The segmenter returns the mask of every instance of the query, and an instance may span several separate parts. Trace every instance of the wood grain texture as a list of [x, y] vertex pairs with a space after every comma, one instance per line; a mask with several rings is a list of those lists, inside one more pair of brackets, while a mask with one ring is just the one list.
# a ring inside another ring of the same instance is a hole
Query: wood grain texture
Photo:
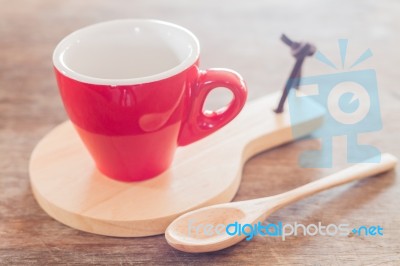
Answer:
[[[247, 104], [236, 118], [223, 128], [210, 136], [191, 145], [178, 148], [173, 163], [167, 171], [152, 179], [139, 182], [119, 182], [106, 177], [98, 171], [74, 129], [72, 123], [68, 121], [58, 126], [40, 140], [32, 154], [29, 167], [30, 180], [34, 195], [39, 204], [50, 216], [67, 225], [84, 231], [108, 236], [137, 237], [163, 234], [168, 225], [178, 216], [188, 211], [202, 207], [231, 201], [238, 189], [242, 175], [242, 167], [248, 159], [258, 153], [278, 146], [293, 140], [292, 127], [300, 128], [304, 136], [317, 129], [323, 123], [324, 108], [312, 101], [308, 101], [297, 107], [296, 111], [303, 119], [292, 123], [288, 112], [276, 114], [273, 110], [282, 93], [275, 93]], [[309, 108], [316, 110], [312, 113], [304, 112]]]
[[[336, 62], [340, 62], [337, 44], [337, 38], [349, 38], [349, 60], [354, 59], [369, 47], [375, 55], [359, 67], [375, 68], [377, 74], [383, 121], [383, 130], [360, 136], [362, 141], [376, 146], [383, 151], [400, 156], [399, 136], [400, 126], [398, 50], [400, 26], [400, 4], [395, 0], [372, 1], [277, 1], [267, 0], [243, 1], [229, 0], [217, 1], [153, 0], [149, 1], [107, 0], [35, 1], [26, 0], [14, 1], [0, 0], [0, 241], [0, 263], [5, 265], [105, 264], [159, 264], [182, 265], [194, 264], [247, 265], [373, 265], [395, 265], [400, 263], [400, 210], [399, 205], [400, 185], [397, 173], [389, 173], [379, 178], [373, 178], [325, 192], [285, 208], [269, 217], [268, 222], [308, 223], [348, 223], [354, 225], [380, 225], [384, 227], [384, 236], [379, 238], [353, 237], [292, 237], [284, 241], [274, 238], [259, 238], [216, 253], [196, 255], [182, 253], [170, 248], [162, 236], [139, 238], [114, 238], [85, 233], [65, 226], [49, 217], [36, 203], [29, 184], [28, 163], [33, 148], [46, 132], [67, 119], [56, 86], [51, 64], [51, 54], [58, 41], [67, 34], [80, 27], [101, 21], [119, 18], [156, 18], [173, 22], [187, 27], [197, 35], [202, 46], [201, 67], [229, 67], [241, 73], [248, 84], [250, 101], [281, 89], [294, 61], [286, 47], [278, 39], [283, 31], [290, 37], [314, 42], [317, 47]], [[346, 141], [339, 138], [334, 146], [334, 169], [306, 169], [298, 166], [297, 159], [302, 151], [319, 147], [316, 140], [303, 140], [277, 148], [252, 158], [244, 167], [242, 182], [234, 201], [242, 200], [276, 194], [307, 183], [346, 167]], [[305, 62], [304, 75], [329, 74], [332, 70], [313, 59]], [[217, 97], [209, 103], [217, 108], [227, 101], [224, 97]]]

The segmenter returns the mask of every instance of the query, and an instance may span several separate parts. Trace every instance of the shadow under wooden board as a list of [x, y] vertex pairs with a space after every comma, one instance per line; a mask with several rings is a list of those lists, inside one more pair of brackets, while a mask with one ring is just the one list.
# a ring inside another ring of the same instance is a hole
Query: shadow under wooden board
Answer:
[[[178, 148], [170, 169], [155, 178], [140, 182], [126, 183], [113, 180], [100, 173], [79, 138], [70, 121], [65, 122], [53, 129], [36, 146], [31, 156], [29, 170], [32, 189], [35, 197], [39, 204], [51, 217], [73, 228], [97, 234], [122, 237], [136, 237], [163, 234], [168, 225], [176, 218], [185, 212], [205, 206], [231, 201], [239, 188], [243, 164], [253, 155], [293, 140], [292, 126], [301, 127], [302, 136], [308, 134], [320, 126], [323, 120], [324, 108], [311, 101], [301, 101], [316, 110], [311, 113], [304, 111], [304, 119], [291, 126], [289, 112], [278, 114], [272, 112], [281, 95], [277, 93], [247, 103], [241, 113], [229, 124], [217, 132], [191, 145]], [[302, 112], [302, 106], [298, 106], [296, 112]]]

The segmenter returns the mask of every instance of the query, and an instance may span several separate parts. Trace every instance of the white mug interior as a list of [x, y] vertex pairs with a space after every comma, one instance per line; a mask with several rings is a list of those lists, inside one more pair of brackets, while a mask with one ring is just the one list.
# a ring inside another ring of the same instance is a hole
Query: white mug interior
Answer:
[[53, 63], [56, 69], [65, 75], [73, 79], [90, 84], [113, 85], [130, 85], [146, 83], [168, 78], [181, 72], [195, 63], [198, 59], [200, 51], [198, 40], [190, 31], [180, 26], [170, 23], [156, 20], [140, 19], [126, 19], [105, 22], [89, 26], [76, 31], [65, 37], [56, 47], [53, 54]]

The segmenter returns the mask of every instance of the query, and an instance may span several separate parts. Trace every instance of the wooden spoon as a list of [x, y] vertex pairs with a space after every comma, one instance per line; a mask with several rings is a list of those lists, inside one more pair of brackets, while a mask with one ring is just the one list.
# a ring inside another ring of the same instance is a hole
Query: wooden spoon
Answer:
[[227, 225], [234, 222], [241, 224], [254, 224], [264, 220], [275, 211], [287, 205], [303, 198], [334, 187], [370, 176], [376, 175], [387, 171], [395, 167], [397, 162], [397, 158], [389, 154], [381, 154], [381, 163], [363, 163], [352, 166], [336, 173], [284, 193], [273, 196], [245, 201], [227, 203], [206, 207], [189, 212], [177, 218], [170, 224], [165, 233], [166, 240], [172, 247], [185, 252], [196, 253], [216, 251], [229, 247], [239, 242], [244, 239], [246, 235], [239, 235], [229, 236], [223, 228], [216, 228], [218, 224]]

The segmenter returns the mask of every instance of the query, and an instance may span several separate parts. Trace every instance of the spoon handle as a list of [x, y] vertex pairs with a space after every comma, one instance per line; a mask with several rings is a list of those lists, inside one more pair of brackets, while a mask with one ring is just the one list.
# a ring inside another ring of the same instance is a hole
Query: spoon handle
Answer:
[[360, 163], [323, 178], [312, 182], [287, 192], [274, 196], [274, 210], [279, 209], [289, 204], [311, 195], [340, 185], [382, 173], [394, 168], [397, 162], [397, 157], [387, 153], [381, 155], [381, 159], [379, 163]]

